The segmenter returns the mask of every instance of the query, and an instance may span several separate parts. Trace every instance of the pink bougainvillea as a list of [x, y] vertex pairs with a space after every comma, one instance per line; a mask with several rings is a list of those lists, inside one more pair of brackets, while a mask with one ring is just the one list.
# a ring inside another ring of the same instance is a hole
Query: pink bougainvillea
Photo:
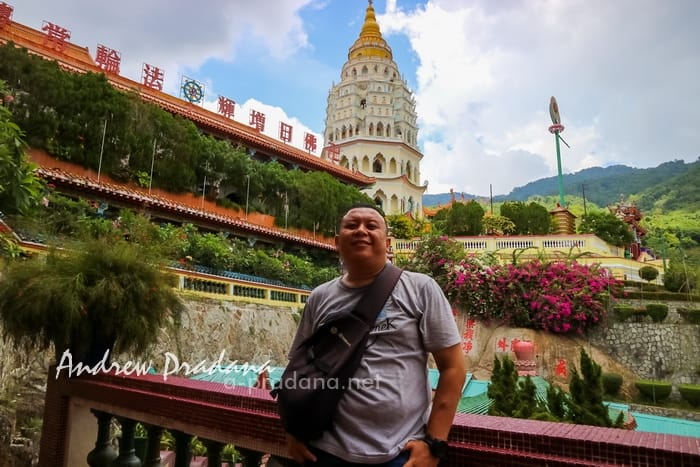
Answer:
[[483, 266], [476, 260], [468, 258], [458, 262], [445, 264], [446, 280], [443, 286], [446, 294], [451, 301], [470, 315], [487, 320], [499, 320], [514, 326], [533, 328], [561, 334], [574, 333], [582, 334], [586, 330], [604, 320], [607, 312], [606, 302], [613, 294], [621, 289], [621, 283], [610, 275], [607, 270], [597, 265], [586, 265], [571, 261], [542, 262], [537, 260], [516, 264]]

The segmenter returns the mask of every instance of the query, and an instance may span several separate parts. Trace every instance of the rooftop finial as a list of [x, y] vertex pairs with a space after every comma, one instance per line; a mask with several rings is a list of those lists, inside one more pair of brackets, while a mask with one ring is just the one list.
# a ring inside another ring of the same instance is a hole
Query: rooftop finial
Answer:
[[381, 34], [380, 28], [377, 22], [373, 5], [373, 0], [368, 0], [368, 5], [366, 9], [364, 21], [360, 32], [360, 36], [351, 49], [349, 54], [349, 58], [363, 56], [377, 56], [392, 59], [391, 49], [383, 38]]

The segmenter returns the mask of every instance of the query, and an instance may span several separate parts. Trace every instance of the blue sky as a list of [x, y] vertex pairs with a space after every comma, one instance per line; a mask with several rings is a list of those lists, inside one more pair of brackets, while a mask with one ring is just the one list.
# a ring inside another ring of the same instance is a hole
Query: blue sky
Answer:
[[[562, 162], [565, 174], [588, 167], [621, 164], [648, 168], [670, 160], [696, 161], [700, 153], [700, 1], [686, 0], [378, 0], [374, 3], [382, 33], [394, 51], [394, 59], [416, 97], [420, 146], [425, 157], [421, 165], [421, 177], [429, 182], [428, 193], [459, 192], [487, 195], [491, 184], [494, 194], [507, 194], [515, 187], [557, 173], [553, 135], [548, 134], [550, 95], [557, 98], [569, 148], [563, 147]], [[247, 123], [250, 109], [263, 111], [267, 117], [267, 133], [276, 138], [280, 121], [294, 126], [293, 145], [302, 146], [304, 132], [316, 133], [321, 147], [328, 90], [338, 79], [349, 48], [359, 35], [367, 2], [363, 0], [207, 0], [197, 3], [151, 0], [108, 2], [89, 0], [3, 0], [14, 7], [14, 20], [40, 30], [43, 19], [70, 29], [73, 43], [88, 47], [93, 56], [98, 43], [122, 52], [122, 74], [139, 82], [143, 62], [165, 70], [165, 91], [178, 96], [183, 75], [206, 84], [206, 107], [215, 110], [218, 94], [237, 102], [235, 119]]]

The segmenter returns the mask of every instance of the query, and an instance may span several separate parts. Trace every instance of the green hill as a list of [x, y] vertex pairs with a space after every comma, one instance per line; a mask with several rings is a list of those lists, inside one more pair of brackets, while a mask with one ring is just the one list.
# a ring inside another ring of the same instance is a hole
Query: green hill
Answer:
[[[587, 200], [599, 206], [611, 205], [619, 201], [621, 195], [627, 198], [635, 198], [642, 210], [650, 210], [655, 207], [670, 210], [695, 206], [700, 202], [700, 159], [692, 163], [676, 160], [663, 163], [656, 167], [643, 169], [620, 165], [588, 168], [572, 174], [565, 174], [563, 178], [564, 194], [571, 196], [585, 196]], [[526, 201], [533, 197], [558, 196], [558, 180], [556, 176], [537, 180], [516, 188], [506, 195], [495, 196], [493, 201]], [[451, 194], [447, 193], [424, 195], [423, 202], [426, 207], [440, 205], [449, 202]], [[458, 193], [454, 195], [460, 200], [463, 194], [465, 199], [484, 199], [476, 195]], [[663, 201], [663, 206], [658, 205], [658, 201]]]

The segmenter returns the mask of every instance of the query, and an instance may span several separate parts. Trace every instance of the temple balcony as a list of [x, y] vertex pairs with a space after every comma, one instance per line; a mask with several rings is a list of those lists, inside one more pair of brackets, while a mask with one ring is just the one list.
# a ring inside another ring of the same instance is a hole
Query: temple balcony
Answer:
[[[108, 466], [191, 466], [190, 440], [195, 435], [207, 446], [209, 457], [197, 465], [221, 466], [221, 448], [231, 442], [246, 457], [242, 465], [259, 465], [264, 453], [283, 458], [285, 454], [285, 436], [276, 413], [275, 404], [267, 390], [225, 385], [172, 376], [99, 374], [68, 377], [66, 370], [57, 375], [56, 367], [49, 370], [39, 464], [43, 467]], [[479, 465], [484, 466], [612, 466], [700, 466], [700, 438], [639, 432], [608, 428], [477, 415], [457, 414], [450, 435], [450, 458], [442, 465], [453, 466]], [[138, 421], [147, 427], [150, 435], [143, 464], [134, 454], [134, 425]], [[172, 433], [176, 443], [175, 451], [167, 457], [160, 452], [161, 434], [165, 428]], [[121, 424], [121, 444], [119, 454], [112, 449], [110, 427], [115, 421]]]

